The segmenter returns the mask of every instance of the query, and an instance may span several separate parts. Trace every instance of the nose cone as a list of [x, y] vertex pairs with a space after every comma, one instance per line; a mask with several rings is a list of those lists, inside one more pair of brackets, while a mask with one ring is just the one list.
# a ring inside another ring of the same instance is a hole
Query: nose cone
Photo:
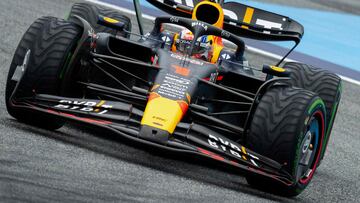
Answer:
[[166, 144], [169, 139], [170, 135], [170, 133], [166, 131], [156, 128], [149, 126], [143, 125], [140, 130], [139, 137], [148, 140], [158, 143], [162, 144]]
[[161, 96], [156, 93], [151, 93], [141, 122], [141, 126], [148, 126], [165, 131], [171, 134], [173, 133], [177, 125], [180, 121], [187, 110], [188, 105], [186, 102], [169, 99]]

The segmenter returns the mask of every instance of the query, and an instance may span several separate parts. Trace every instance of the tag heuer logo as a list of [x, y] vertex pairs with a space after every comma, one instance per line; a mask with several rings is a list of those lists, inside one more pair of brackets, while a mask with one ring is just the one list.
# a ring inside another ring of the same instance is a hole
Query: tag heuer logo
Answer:
[[193, 22], [192, 25], [192, 27], [199, 26], [203, 27], [206, 32], [208, 28], [208, 26], [201, 22]]

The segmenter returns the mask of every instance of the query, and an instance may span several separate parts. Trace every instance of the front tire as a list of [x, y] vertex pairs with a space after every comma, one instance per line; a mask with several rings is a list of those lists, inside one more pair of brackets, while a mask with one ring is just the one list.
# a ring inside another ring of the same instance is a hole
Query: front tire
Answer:
[[15, 52], [8, 74], [6, 88], [6, 95], [5, 95], [7, 110], [11, 116], [25, 123], [52, 130], [57, 129], [63, 126], [64, 121], [53, 116], [41, 113], [14, 107], [11, 103], [11, 96], [17, 84], [12, 78], [17, 67], [23, 64], [26, 53], [30, 50], [30, 56], [26, 70], [20, 82], [16, 96], [20, 98], [33, 96], [34, 92], [44, 94], [59, 95], [61, 83], [61, 75], [63, 71], [70, 59], [82, 32], [81, 28], [72, 23], [52, 17], [42, 17], [35, 21], [29, 28], [23, 36]]
[[268, 90], [262, 98], [255, 112], [248, 136], [246, 142], [249, 148], [260, 154], [272, 159], [282, 164], [284, 169], [295, 178], [296, 182], [290, 186], [286, 186], [274, 180], [257, 175], [250, 174], [246, 177], [249, 184], [257, 188], [283, 196], [295, 196], [301, 193], [307, 186], [311, 180], [319, 162], [321, 149], [325, 133], [325, 106], [321, 98], [312, 92], [302, 89], [283, 86], [277, 86]]
[[290, 71], [290, 81], [291, 85], [297, 87], [301, 88], [317, 93], [324, 102], [326, 106], [326, 124], [327, 128], [323, 147], [320, 158], [323, 159], [328, 143], [332, 129], [336, 116], [341, 96], [342, 88], [342, 82], [340, 77], [335, 74], [325, 70], [304, 64], [293, 62], [289, 62], [284, 65], [284, 68]]

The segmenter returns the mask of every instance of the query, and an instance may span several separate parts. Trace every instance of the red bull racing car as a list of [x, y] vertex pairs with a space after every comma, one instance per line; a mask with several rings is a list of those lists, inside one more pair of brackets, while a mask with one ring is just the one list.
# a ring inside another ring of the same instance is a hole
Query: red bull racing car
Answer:
[[[324, 156], [337, 110], [341, 94], [341, 79], [333, 73], [301, 63], [284, 63], [284, 59], [274, 64], [265, 64], [259, 69], [264, 78], [255, 73], [260, 71], [252, 66], [244, 54], [247, 48], [243, 39], [247, 38], [265, 41], [293, 41], [297, 47], [304, 33], [303, 26], [291, 18], [238, 3], [221, 1], [147, 0], [152, 4], [172, 16], [156, 17], [152, 30], [148, 33], [143, 33], [141, 13], [136, 0], [135, 6], [139, 23], [140, 35], [131, 32], [131, 20], [117, 11], [87, 3], [74, 4], [66, 20], [50, 17], [42, 17], [35, 21], [25, 33], [19, 44], [10, 67], [6, 88], [6, 102], [8, 113], [20, 121], [36, 126], [53, 130], [60, 128], [64, 123], [70, 121], [98, 127], [134, 141], [174, 152], [204, 156], [241, 170], [250, 184], [255, 187], [284, 196], [296, 196], [306, 188]], [[175, 28], [180, 31], [170, 31]]]

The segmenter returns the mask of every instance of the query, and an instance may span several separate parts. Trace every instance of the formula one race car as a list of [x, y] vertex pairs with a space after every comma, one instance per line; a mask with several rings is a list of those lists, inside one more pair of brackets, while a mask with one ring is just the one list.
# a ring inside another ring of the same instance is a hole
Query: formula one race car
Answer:
[[102, 128], [131, 140], [170, 151], [205, 156], [243, 171], [248, 182], [255, 187], [284, 196], [296, 196], [304, 190], [312, 178], [324, 155], [334, 121], [341, 94], [341, 79], [333, 73], [307, 65], [293, 62], [282, 64], [285, 58], [276, 64], [264, 65], [260, 69], [250, 65], [258, 60], [249, 61], [245, 55], [246, 47], [242, 37], [266, 41], [294, 41], [297, 46], [305, 31], [300, 24], [290, 18], [234, 2], [194, 1], [152, 0], [147, 1], [173, 16], [156, 18], [151, 32], [143, 34], [143, 25], [138, 3], [134, 0], [141, 34], [131, 33], [131, 20], [117, 11], [87, 3], [78, 3], [73, 6], [67, 20], [50, 17], [42, 17], [35, 21], [25, 33], [15, 53], [8, 75], [6, 90], [6, 103], [9, 114], [23, 122], [48, 129], [58, 129], [68, 120]]

